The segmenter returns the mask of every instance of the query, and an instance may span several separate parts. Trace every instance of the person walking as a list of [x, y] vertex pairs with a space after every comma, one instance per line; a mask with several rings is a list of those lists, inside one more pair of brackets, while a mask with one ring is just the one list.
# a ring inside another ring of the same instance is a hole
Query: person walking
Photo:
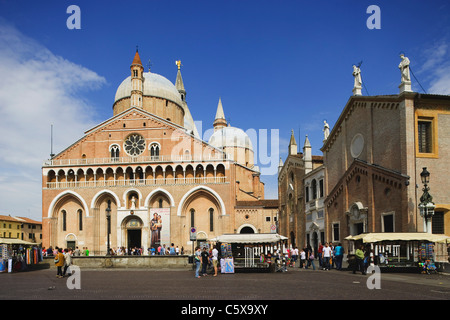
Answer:
[[306, 270], [306, 254], [307, 254], [303, 248], [300, 253], [300, 268], [305, 268]]
[[67, 270], [69, 270], [68, 274], [70, 277], [71, 273], [70, 267], [72, 263], [72, 258], [71, 253], [72, 255], [72, 250], [70, 249], [65, 249], [64, 252], [64, 262], [63, 277], [66, 276]]
[[313, 269], [314, 270], [315, 270], [315, 266], [314, 259], [315, 259], [314, 254], [311, 250], [309, 255], [307, 264], [306, 268], [307, 270], [309, 266], [312, 265]]
[[342, 270], [342, 265], [344, 250], [341, 243], [338, 243], [336, 247], [335, 248], [336, 269], [338, 270]]
[[62, 268], [64, 265], [65, 261], [63, 253], [61, 248], [58, 248], [58, 250], [55, 256], [54, 261], [55, 265], [57, 268], [57, 273], [56, 277], [59, 278], [63, 278]]
[[202, 271], [202, 276], [206, 276], [207, 274], [207, 268], [209, 260], [209, 254], [206, 247], [204, 247], [202, 252], [201, 253]]
[[356, 250], [355, 254], [356, 258], [356, 262], [354, 266], [353, 274], [355, 274], [357, 269], [359, 268], [359, 269], [363, 275], [367, 274], [365, 272], [364, 260], [365, 256], [364, 251], [364, 246], [362, 245]]
[[318, 251], [317, 254], [318, 252], [319, 262], [319, 268], [322, 268], [323, 266], [323, 247], [322, 243], [319, 243]]
[[201, 256], [200, 247], [196, 247], [196, 250], [194, 255], [195, 269], [195, 276], [196, 278], [200, 278], [199, 272], [201, 263]]
[[217, 276], [218, 266], [218, 251], [216, 247], [214, 247], [212, 251], [212, 261], [214, 269], [214, 277]]
[[330, 262], [332, 251], [333, 250], [329, 247], [327, 241], [325, 244], [325, 247], [323, 247], [322, 255], [323, 261], [323, 270], [330, 270]]
[[176, 255], [175, 246], [174, 248], [174, 243], [172, 243], [170, 248], [169, 251], [169, 255]]

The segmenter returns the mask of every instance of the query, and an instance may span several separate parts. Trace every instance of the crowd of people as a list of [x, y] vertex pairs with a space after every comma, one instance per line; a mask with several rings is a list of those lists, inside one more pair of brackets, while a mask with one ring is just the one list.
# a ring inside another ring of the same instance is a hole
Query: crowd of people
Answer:
[[[89, 256], [90, 253], [88, 248], [84, 246], [81, 250], [78, 246], [74, 249], [70, 248], [63, 249], [58, 247], [52, 248], [51, 246], [48, 248], [42, 247], [42, 255], [48, 257], [54, 257], [54, 262], [57, 269], [57, 277], [62, 278], [71, 275], [70, 266], [72, 263], [72, 256], [74, 257]], [[184, 249], [182, 246], [181, 249], [173, 243], [168, 247], [165, 245], [148, 248], [146, 255], [184, 255]], [[119, 247], [115, 248], [110, 248], [110, 255], [144, 255], [145, 251], [141, 248], [136, 247], [132, 248]]]
[[56, 247], [54, 251], [52, 249], [52, 253], [51, 256], [54, 256], [54, 261], [55, 265], [57, 268], [57, 273], [56, 277], [58, 278], [62, 278], [66, 276], [70, 276], [71, 274], [70, 267], [72, 263], [72, 257], [73, 253], [71, 248], [67, 249], [64, 249]]
[[[344, 255], [344, 249], [341, 243], [334, 244], [325, 242], [322, 246], [321, 242], [315, 251], [309, 244], [300, 250], [297, 247], [289, 249], [285, 257], [290, 267], [295, 267], [298, 260], [299, 262], [299, 268], [307, 269], [311, 267], [316, 270], [315, 262], [317, 259], [319, 264], [318, 268], [326, 271], [331, 269], [342, 270], [343, 259]], [[359, 270], [362, 274], [366, 274], [366, 271], [368, 264], [370, 252], [363, 245], [355, 251], [355, 263], [352, 263], [353, 273]]]
[[[309, 244], [300, 250], [297, 247], [289, 249], [284, 255], [284, 259], [288, 267], [296, 267], [297, 263], [299, 268], [310, 269], [316, 270], [315, 262], [318, 262], [318, 270], [329, 270], [333, 268], [337, 270], [342, 270], [342, 266], [344, 254], [344, 247], [339, 243], [335, 245], [332, 243], [319, 244], [315, 251]], [[42, 249], [43, 256], [53, 256], [55, 264], [57, 268], [57, 277], [62, 278], [70, 274], [70, 266], [72, 263], [72, 256], [89, 256], [89, 250], [86, 246], [81, 249], [77, 247], [73, 250], [70, 248], [66, 249], [49, 247]], [[207, 270], [208, 266], [212, 266], [214, 270], [214, 276], [217, 276], [218, 266], [218, 251], [216, 247], [211, 247], [210, 249], [197, 247], [194, 254], [195, 274], [196, 279], [207, 275]], [[148, 248], [146, 254], [143, 248], [127, 248], [123, 247], [111, 248], [110, 255], [184, 255], [184, 247], [180, 249], [172, 243], [168, 248], [166, 245]], [[352, 264], [353, 273], [359, 270], [362, 274], [366, 274], [370, 253], [363, 245], [355, 251], [355, 260]], [[281, 251], [276, 251], [273, 255], [282, 258]], [[261, 259], [270, 261], [270, 257], [264, 257]]]
[[[89, 256], [90, 252], [88, 248], [86, 247], [82, 247], [84, 248], [80, 249], [77, 247], [73, 250], [72, 248], [68, 248], [73, 256]], [[57, 246], [53, 249], [51, 245], [49, 248], [42, 247], [42, 255], [45, 256], [55, 256], [58, 254], [58, 250], [59, 248]]]
[[207, 247], [203, 247], [203, 251], [200, 247], [196, 247], [194, 255], [195, 271], [195, 277], [200, 278], [203, 276], [207, 276], [207, 271], [208, 265], [212, 264], [214, 271], [214, 277], [216, 277], [218, 273], [218, 255], [219, 253], [216, 247], [212, 247], [209, 251]]
[[146, 252], [142, 247], [124, 248], [126, 247], [117, 247], [116, 249], [112, 248], [110, 250], [111, 255], [153, 255], [151, 256], [158, 255], [184, 255], [184, 247], [179, 248], [178, 246], [174, 246], [173, 242], [168, 248], [165, 244], [156, 246], [149, 247]]
[[[165, 244], [161, 246], [153, 247], [148, 248], [146, 252], [142, 247], [132, 247], [128, 248], [124, 247], [110, 248], [110, 255], [119, 255], [121, 256], [128, 255], [184, 255], [184, 247], [179, 248], [172, 243], [168, 248]], [[71, 248], [71, 254], [74, 256], [89, 256], [90, 254], [89, 249], [86, 247], [81, 248], [77, 247], [73, 251]], [[56, 256], [58, 253], [58, 247], [53, 248], [51, 247], [47, 248], [43, 247], [42, 252], [43, 256]]]

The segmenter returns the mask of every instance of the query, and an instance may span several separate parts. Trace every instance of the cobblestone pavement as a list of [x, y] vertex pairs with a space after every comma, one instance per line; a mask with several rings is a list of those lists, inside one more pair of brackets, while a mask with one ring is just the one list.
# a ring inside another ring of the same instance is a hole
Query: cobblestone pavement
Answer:
[[70, 278], [56, 279], [56, 270], [50, 269], [8, 274], [0, 274], [0, 299], [23, 300], [88, 300], [92, 299], [133, 300], [175, 300], [179, 301], [226, 300], [314, 300], [333, 299], [346, 300], [450, 300], [450, 276], [441, 274], [428, 275], [424, 274], [410, 274], [382, 273], [379, 279], [380, 289], [368, 289], [367, 284], [369, 277], [347, 271], [318, 271], [289, 268], [288, 272], [280, 273], [248, 273], [220, 274], [216, 277], [210, 275], [197, 279], [191, 270], [104, 269], [81, 269], [79, 281], [80, 289], [69, 289], [67, 285]]

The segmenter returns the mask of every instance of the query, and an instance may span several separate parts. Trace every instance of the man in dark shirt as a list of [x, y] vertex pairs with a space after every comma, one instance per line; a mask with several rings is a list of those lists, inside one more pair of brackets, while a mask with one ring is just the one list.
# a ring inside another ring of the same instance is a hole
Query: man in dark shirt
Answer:
[[205, 276], [207, 275], [206, 269], [207, 269], [208, 262], [209, 258], [209, 254], [205, 246], [201, 254], [202, 266], [202, 275]]

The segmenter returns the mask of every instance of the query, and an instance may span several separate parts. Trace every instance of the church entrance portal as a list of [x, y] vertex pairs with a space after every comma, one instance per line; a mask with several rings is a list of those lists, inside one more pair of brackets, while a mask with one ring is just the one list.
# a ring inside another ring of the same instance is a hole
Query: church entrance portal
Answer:
[[125, 218], [122, 223], [122, 232], [124, 241], [123, 245], [129, 250], [136, 248], [142, 248], [142, 232], [143, 222], [139, 217], [134, 215], [130, 215]]
[[140, 248], [141, 246], [141, 230], [139, 229], [135, 230], [131, 229], [127, 231], [128, 235], [128, 248]]

